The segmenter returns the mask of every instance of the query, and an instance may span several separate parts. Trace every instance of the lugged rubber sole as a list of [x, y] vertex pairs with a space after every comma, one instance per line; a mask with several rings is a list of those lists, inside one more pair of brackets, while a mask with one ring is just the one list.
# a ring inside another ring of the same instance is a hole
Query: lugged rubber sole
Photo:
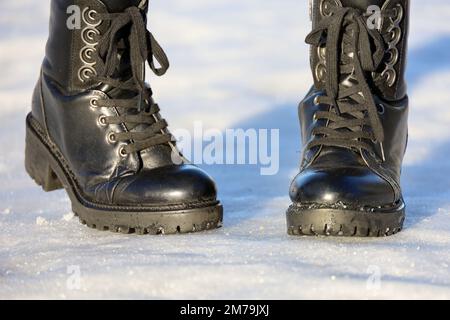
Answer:
[[303, 208], [293, 205], [287, 210], [287, 220], [288, 234], [299, 236], [305, 235], [314, 236], [337, 236], [370, 237], [380, 237], [389, 236], [397, 233], [402, 230], [405, 217], [405, 207], [402, 201], [396, 208], [382, 210], [378, 211], [346, 210], [342, 209], [326, 208], [311, 209]]
[[218, 202], [208, 202], [196, 204], [176, 205], [152, 208], [146, 207], [126, 207], [110, 205], [103, 205], [92, 203], [84, 199], [76, 183], [74, 176], [65, 162], [62, 155], [39, 126], [29, 113], [26, 123], [26, 135], [25, 168], [32, 179], [46, 191], [51, 191], [64, 188], [68, 194], [71, 201], [74, 214], [78, 216], [81, 222], [89, 227], [100, 230], [127, 233], [150, 234], [169, 234], [197, 232], [221, 227], [223, 218], [223, 206]]

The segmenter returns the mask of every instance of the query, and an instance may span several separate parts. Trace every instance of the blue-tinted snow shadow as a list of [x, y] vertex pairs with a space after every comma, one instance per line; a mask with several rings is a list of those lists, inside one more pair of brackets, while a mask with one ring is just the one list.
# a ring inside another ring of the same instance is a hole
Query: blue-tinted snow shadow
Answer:
[[407, 72], [407, 77], [410, 94], [425, 76], [438, 72], [444, 72], [450, 69], [450, 35], [446, 35], [441, 37], [436, 38], [429, 42], [423, 43], [423, 45], [414, 49], [409, 51], [408, 55]]
[[[412, 200], [408, 209], [408, 214], [407, 225], [413, 225], [419, 222], [425, 218], [436, 214], [439, 208], [450, 205], [450, 200], [448, 196], [450, 193], [450, 179], [447, 178], [450, 173], [450, 165], [448, 165], [450, 157], [450, 140], [440, 144], [436, 144], [430, 140], [429, 144], [433, 146], [429, 152], [429, 156], [420, 162], [413, 165], [405, 165], [403, 168], [402, 183], [406, 200]], [[408, 65], [407, 78], [409, 86], [409, 92], [410, 96], [419, 87], [422, 80], [429, 75], [435, 73], [448, 72], [450, 69], [450, 35], [446, 35], [432, 40], [415, 49], [411, 50], [408, 56]], [[415, 114], [414, 101], [410, 99], [410, 119], [421, 114]], [[424, 199], [430, 199], [425, 203], [414, 201], [415, 198]], [[436, 112], [430, 103], [429, 112]], [[414, 143], [414, 137], [411, 137], [410, 143]], [[433, 95], [432, 91], [428, 94]]]
[[[219, 190], [219, 195], [224, 205], [227, 225], [234, 225], [261, 214], [264, 204], [271, 199], [281, 197], [288, 197], [289, 184], [292, 177], [292, 173], [298, 166], [301, 146], [296, 104], [275, 107], [269, 112], [255, 116], [235, 124], [231, 128], [235, 129], [239, 128], [244, 130], [251, 129], [259, 130], [264, 129], [279, 129], [279, 171], [273, 175], [261, 175], [261, 167], [268, 167], [263, 165], [250, 165], [230, 164], [203, 166], [216, 180]], [[284, 215], [284, 207], [278, 214]], [[237, 154], [237, 147], [232, 151]], [[271, 149], [269, 145], [269, 153]]]

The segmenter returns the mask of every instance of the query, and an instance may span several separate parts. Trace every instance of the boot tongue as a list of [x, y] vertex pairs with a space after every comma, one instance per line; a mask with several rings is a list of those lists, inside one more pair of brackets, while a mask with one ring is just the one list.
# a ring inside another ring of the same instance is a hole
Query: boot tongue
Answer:
[[115, 13], [122, 12], [127, 8], [133, 6], [139, 6], [142, 1], [143, 0], [103, 0], [103, 2], [106, 6], [107, 7], [109, 12], [111, 13]]
[[387, 0], [341, 0], [343, 7], [350, 7], [361, 10], [366, 13], [368, 7], [372, 5], [376, 5], [380, 7], [381, 8], [386, 1]]

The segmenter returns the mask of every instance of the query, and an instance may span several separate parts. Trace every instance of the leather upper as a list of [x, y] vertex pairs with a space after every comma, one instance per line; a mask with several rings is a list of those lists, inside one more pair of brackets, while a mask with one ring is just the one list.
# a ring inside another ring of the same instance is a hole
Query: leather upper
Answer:
[[[329, 146], [317, 146], [303, 150], [300, 172], [294, 179], [290, 188], [290, 196], [293, 203], [328, 205], [339, 203], [354, 207], [380, 207], [392, 205], [402, 199], [400, 184], [401, 167], [407, 144], [408, 132], [407, 126], [408, 116], [408, 101], [404, 76], [406, 61], [407, 26], [408, 22], [409, 1], [401, 0], [373, 0], [369, 1], [341, 0], [313, 0], [313, 25], [317, 24], [320, 20], [327, 16], [327, 6], [350, 6], [364, 11], [370, 5], [376, 5], [384, 9], [402, 6], [402, 19], [393, 25], [390, 21], [383, 21], [381, 32], [383, 34], [396, 28], [395, 24], [400, 27], [401, 41], [397, 42], [398, 59], [393, 66], [395, 77], [394, 83], [388, 83], [387, 78], [381, 79], [382, 71], [367, 75], [366, 78], [373, 93], [375, 103], [379, 108], [378, 116], [381, 122], [384, 133], [383, 144], [368, 141], [373, 147], [373, 153], [366, 150]], [[331, 110], [329, 105], [316, 103], [317, 97], [325, 94], [322, 79], [318, 75], [326, 76], [327, 69], [322, 58], [326, 48], [311, 47], [311, 63], [315, 84], [308, 93], [299, 106], [299, 116], [302, 134], [302, 141], [304, 146], [318, 138], [312, 131], [319, 126], [329, 126], [327, 120], [315, 118], [316, 113]], [[386, 50], [392, 50], [392, 46], [386, 40]], [[386, 68], [386, 60], [381, 65], [380, 70]]]
[[[86, 63], [82, 58], [85, 45], [95, 50], [95, 41], [88, 44], [83, 42], [83, 30], [92, 30], [92, 23], [99, 37], [109, 27], [107, 22], [96, 23], [83, 21], [82, 30], [67, 30], [66, 25], [67, 16], [66, 9], [69, 4], [78, 4], [85, 13], [94, 8], [96, 12], [118, 12], [130, 6], [138, 4], [142, 1], [108, 0], [102, 2], [98, 0], [52, 0], [50, 31], [42, 73], [34, 91], [32, 105], [32, 115], [46, 131], [50, 139], [57, 147], [63, 156], [74, 176], [84, 198], [94, 203], [124, 206], [158, 206], [215, 201], [217, 190], [214, 182], [206, 173], [183, 158], [173, 143], [156, 145], [138, 152], [133, 152], [124, 156], [120, 151], [124, 143], [117, 143], [108, 138], [110, 133], [120, 133], [129, 130], [124, 124], [106, 124], [101, 121], [102, 117], [119, 115], [120, 109], [113, 107], [101, 107], [94, 105], [93, 100], [126, 99], [127, 93], [118, 89], [113, 90], [101, 84], [93, 85], [82, 81], [79, 76], [79, 71]], [[121, 66], [126, 74], [127, 63], [125, 59]], [[96, 68], [88, 63], [87, 66]]]
[[[386, 205], [398, 201], [401, 197], [400, 182], [401, 166], [407, 143], [408, 98], [406, 98], [394, 104], [383, 101], [383, 114], [379, 115], [382, 122], [385, 134], [385, 141], [383, 146], [385, 161], [382, 161], [382, 154], [380, 148], [374, 155], [363, 151], [356, 152], [346, 148], [323, 146], [304, 151], [302, 155], [301, 171], [291, 184], [290, 195], [293, 202], [322, 203], [326, 198], [326, 203], [335, 203], [340, 201], [349, 204], [360, 203], [366, 205]], [[316, 138], [312, 133], [312, 129], [324, 120], [315, 120], [314, 115], [317, 111], [329, 108], [325, 105], [314, 105], [314, 98], [323, 92], [313, 88], [299, 105], [299, 115], [302, 132], [303, 145]], [[376, 98], [377, 102], [381, 104], [381, 100]]]
[[375, 207], [381, 205], [395, 203], [394, 194], [391, 187], [387, 181], [372, 172], [369, 168], [362, 166], [357, 166], [353, 167], [347, 166], [322, 167], [324, 168], [313, 167], [306, 169], [295, 179], [291, 186], [290, 193], [292, 201], [299, 203], [334, 204], [341, 202], [345, 204], [351, 204], [356, 207], [369, 206]]
[[216, 200], [216, 188], [214, 182], [206, 173], [195, 166], [187, 164], [186, 165], [161, 167], [153, 169], [144, 169], [135, 174], [126, 175], [94, 186], [97, 200], [119, 205], [157, 205], [178, 204]]

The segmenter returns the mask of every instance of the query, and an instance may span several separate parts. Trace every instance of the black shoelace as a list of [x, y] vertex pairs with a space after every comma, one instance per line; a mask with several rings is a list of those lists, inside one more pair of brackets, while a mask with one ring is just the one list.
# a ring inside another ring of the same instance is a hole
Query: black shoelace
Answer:
[[[383, 59], [385, 51], [384, 39], [379, 31], [369, 29], [364, 15], [358, 9], [337, 7], [332, 9], [334, 14], [320, 21], [317, 26], [305, 39], [308, 44], [319, 46], [325, 42], [326, 48], [326, 67], [325, 94], [316, 98], [315, 103], [329, 105], [329, 111], [318, 111], [315, 115], [316, 120], [326, 120], [326, 125], [315, 127], [312, 134], [317, 137], [305, 147], [309, 149], [318, 146], [333, 146], [373, 152], [373, 145], [378, 143], [382, 146], [384, 138], [384, 130], [379, 117], [379, 109], [376, 105], [373, 95], [366, 78], [370, 73], [377, 70]], [[383, 15], [390, 15], [395, 13], [385, 11]]]
[[[151, 89], [145, 85], [145, 63], [147, 62], [154, 73], [159, 76], [163, 75], [169, 67], [169, 61], [163, 50], [151, 33], [147, 30], [144, 14], [138, 7], [129, 7], [122, 13], [98, 14], [98, 19], [111, 21], [108, 31], [99, 39], [96, 62], [97, 75], [92, 82], [106, 84], [117, 89], [127, 90], [136, 94], [129, 99], [119, 99], [97, 100], [98, 107], [114, 107], [123, 111], [117, 116], [109, 116], [102, 119], [103, 124], [124, 124], [128, 131], [119, 133], [114, 133], [108, 138], [115, 142], [130, 142], [122, 149], [123, 155], [144, 150], [150, 147], [172, 141], [172, 135], [166, 130], [167, 122], [159, 116], [159, 106], [153, 102]], [[120, 58], [124, 51], [129, 49], [129, 57], [131, 68], [131, 74], [127, 81], [117, 76]], [[160, 64], [159, 68], [155, 67], [154, 58]]]

